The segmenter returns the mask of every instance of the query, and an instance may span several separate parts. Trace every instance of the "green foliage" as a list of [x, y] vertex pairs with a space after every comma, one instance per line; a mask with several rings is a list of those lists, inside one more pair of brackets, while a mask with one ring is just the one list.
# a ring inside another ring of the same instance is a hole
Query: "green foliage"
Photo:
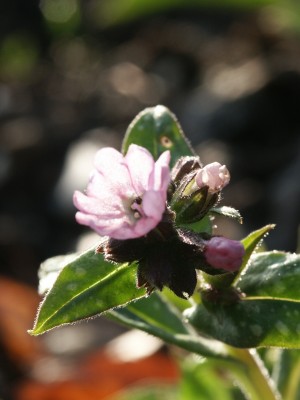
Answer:
[[[245, 250], [242, 266], [237, 274], [229, 272], [214, 276], [199, 272], [198, 290], [189, 300], [179, 299], [168, 290], [146, 296], [145, 290], [136, 288], [136, 263], [118, 265], [105, 261], [102, 255], [91, 249], [80, 255], [73, 254], [51, 258], [40, 266], [40, 292], [49, 290], [41, 305], [31, 334], [37, 335], [55, 327], [104, 313], [110, 318], [132, 328], [137, 328], [188, 351], [210, 359], [209, 363], [186, 364], [183, 371], [184, 381], [178, 388], [181, 398], [209, 399], [222, 398], [232, 400], [244, 396], [238, 391], [234, 392], [227, 379], [221, 379], [213, 361], [226, 366], [234, 376], [241, 380], [253, 399], [275, 400], [279, 397], [260, 365], [255, 353], [243, 349], [267, 347], [294, 349], [300, 348], [300, 294], [299, 290], [300, 270], [300, 255], [276, 251], [254, 253], [264, 238], [275, 226], [268, 225], [252, 233], [242, 240]], [[181, 155], [194, 155], [193, 151], [185, 137], [174, 115], [166, 107], [158, 106], [143, 111], [134, 120], [128, 128], [123, 144], [123, 153], [133, 143], [146, 147], [156, 159], [168, 148], [171, 153], [173, 166]], [[299, 400], [299, 383], [300, 372], [299, 353], [281, 350], [279, 367], [270, 369], [277, 385], [286, 400]], [[180, 224], [180, 226], [198, 233], [212, 233], [211, 215], [217, 214], [241, 222], [242, 218], [238, 211], [230, 207], [223, 206], [208, 210], [204, 218], [194, 224]], [[141, 398], [156, 398], [156, 393], [143, 393]]]
[[215, 207], [210, 210], [211, 214], [215, 214], [231, 218], [235, 220], [240, 223], [242, 223], [243, 222], [242, 217], [239, 211], [231, 207], [225, 206], [221, 206], [223, 207]]
[[212, 234], [212, 223], [211, 219], [209, 215], [207, 215], [200, 220], [196, 222], [188, 224], [180, 224], [180, 227], [186, 228], [198, 233], [203, 232], [205, 232], [209, 234]]
[[225, 292], [216, 292], [214, 301], [210, 304], [200, 304], [184, 312], [188, 321], [203, 334], [236, 347], [245, 348], [268, 346], [273, 346], [289, 348], [300, 348], [300, 336], [294, 333], [299, 331], [300, 309], [300, 294], [299, 290], [300, 268], [300, 255], [278, 252], [268, 252], [252, 254], [261, 239], [273, 226], [267, 226], [254, 232], [243, 240], [246, 252], [244, 263], [246, 267], [234, 282], [233, 287], [244, 295], [244, 299], [226, 304], [223, 297]]
[[268, 346], [273, 346], [291, 348], [300, 348], [300, 339], [299, 334], [294, 334], [299, 331], [300, 308], [300, 303], [281, 300], [260, 299], [258, 300], [243, 300], [227, 306], [218, 305], [210, 309], [201, 304], [191, 309], [185, 310], [185, 315], [190, 323], [198, 329], [200, 333], [221, 341], [233, 346], [241, 348], [248, 348]]
[[189, 358], [182, 363], [182, 378], [178, 388], [179, 394], [179, 399], [198, 400], [214, 400], [218, 399], [227, 400], [234, 400], [235, 398], [228, 376], [220, 374], [220, 370], [216, 366], [216, 362], [213, 362], [205, 360], [196, 360], [193, 358]]
[[174, 344], [191, 352], [207, 357], [211, 357], [224, 359], [229, 357], [225, 346], [221, 343], [203, 338], [195, 333], [192, 327], [186, 324], [179, 313], [170, 303], [165, 301], [161, 296], [154, 294], [149, 298], [140, 300], [127, 306], [126, 308], [111, 311], [109, 315], [114, 319], [129, 327], [139, 329], [162, 339], [167, 343]]
[[247, 297], [283, 299], [300, 302], [299, 281], [300, 283], [300, 255], [274, 251], [255, 254], [251, 259], [251, 261], [244, 274], [242, 274], [236, 284], [236, 285]]
[[142, 289], [137, 289], [135, 284], [136, 264], [123, 264], [117, 266], [104, 260], [102, 254], [95, 254], [95, 249], [91, 249], [76, 258], [64, 267], [42, 303], [33, 329], [30, 333], [36, 335], [43, 333], [55, 327], [60, 325], [77, 321], [86, 318], [91, 317], [144, 296], [146, 292]]
[[300, 400], [300, 350], [292, 350], [281, 349], [276, 360], [272, 375], [273, 379], [281, 393], [284, 400]]
[[243, 271], [247, 265], [251, 255], [259, 246], [262, 242], [263, 238], [276, 226], [271, 224], [250, 233], [247, 237], [242, 240], [245, 250], [245, 254], [243, 258], [243, 262], [238, 275], [239, 277], [243, 272]]
[[186, 155], [195, 155], [190, 145], [185, 137], [181, 128], [176, 118], [166, 107], [160, 105], [155, 107], [146, 109], [137, 115], [136, 117], [129, 126], [124, 139], [122, 147], [123, 153], [126, 153], [130, 144], [134, 143], [147, 148], [156, 160], [165, 150], [170, 150], [171, 154], [171, 167], [173, 166], [179, 157]]

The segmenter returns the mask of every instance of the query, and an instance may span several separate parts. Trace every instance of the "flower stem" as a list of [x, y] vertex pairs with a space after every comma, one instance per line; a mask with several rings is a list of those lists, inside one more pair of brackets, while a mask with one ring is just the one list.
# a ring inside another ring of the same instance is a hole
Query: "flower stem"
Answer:
[[230, 354], [243, 363], [246, 369], [241, 369], [233, 368], [232, 371], [241, 382], [243, 387], [249, 395], [250, 400], [281, 400], [281, 396], [277, 390], [266, 369], [262, 361], [254, 349], [239, 349], [228, 346]]

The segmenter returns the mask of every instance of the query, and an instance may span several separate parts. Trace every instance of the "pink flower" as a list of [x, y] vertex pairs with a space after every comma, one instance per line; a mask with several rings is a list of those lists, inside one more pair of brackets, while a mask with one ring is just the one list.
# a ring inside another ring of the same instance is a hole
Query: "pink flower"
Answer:
[[166, 150], [155, 163], [149, 151], [142, 147], [133, 144], [129, 146], [128, 153], [124, 156], [113, 148], [103, 148], [97, 152], [94, 163], [95, 168], [92, 174], [85, 194], [75, 190], [73, 199], [75, 206], [80, 210], [76, 214], [76, 219], [78, 223], [89, 226], [100, 235], [122, 240], [144, 236], [160, 222], [166, 206], [167, 189], [170, 181], [170, 172], [169, 168], [170, 152]]
[[217, 162], [213, 162], [200, 169], [197, 174], [195, 179], [197, 184], [199, 188], [206, 186], [208, 186], [209, 193], [214, 193], [218, 192], [224, 188], [228, 184], [230, 180], [230, 175], [228, 170], [226, 166], [221, 164]]
[[245, 251], [243, 245], [238, 241], [233, 240], [222, 237], [216, 236], [207, 241], [204, 249], [204, 255], [206, 260], [209, 265], [215, 268], [219, 269], [223, 269], [227, 271], [232, 272], [236, 271], [240, 268]]

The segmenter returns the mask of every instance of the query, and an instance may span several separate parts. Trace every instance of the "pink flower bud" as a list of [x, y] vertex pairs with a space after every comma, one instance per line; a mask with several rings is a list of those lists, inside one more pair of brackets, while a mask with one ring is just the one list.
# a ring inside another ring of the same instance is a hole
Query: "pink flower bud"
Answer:
[[215, 236], [210, 239], [206, 243], [204, 250], [204, 255], [206, 260], [209, 265], [215, 268], [219, 269], [223, 269], [227, 271], [232, 272], [236, 271], [240, 268], [245, 251], [243, 245], [238, 241], [232, 240], [222, 237]]
[[221, 164], [217, 162], [213, 162], [200, 169], [196, 176], [196, 182], [199, 188], [206, 186], [208, 186], [209, 193], [214, 193], [218, 192], [224, 188], [228, 184], [230, 179], [230, 175], [228, 170], [226, 166]]

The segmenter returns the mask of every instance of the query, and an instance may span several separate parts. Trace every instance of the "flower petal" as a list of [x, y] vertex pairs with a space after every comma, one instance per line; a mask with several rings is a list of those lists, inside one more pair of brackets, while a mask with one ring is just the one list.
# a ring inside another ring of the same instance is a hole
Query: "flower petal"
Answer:
[[154, 218], [158, 223], [161, 219], [164, 211], [166, 206], [165, 201], [165, 193], [161, 191], [155, 191], [151, 190], [153, 191], [148, 191], [144, 194], [143, 199], [143, 203], [142, 207], [144, 212], [147, 217], [151, 217]]
[[215, 193], [221, 190], [229, 183], [230, 179], [230, 175], [228, 170], [226, 166], [221, 164], [217, 162], [214, 162], [207, 165], [203, 168], [199, 170], [196, 176], [196, 182], [199, 188], [201, 188], [208, 185], [210, 193]]
[[[79, 211], [76, 215], [76, 219], [79, 223], [89, 226], [102, 236], [107, 236], [117, 239], [122, 240], [144, 236], [158, 224], [165, 209], [166, 193], [170, 178], [170, 174], [168, 165], [170, 157], [169, 152], [163, 154], [155, 164], [152, 156], [148, 150], [136, 145], [131, 145], [125, 157], [113, 148], [104, 148], [97, 152], [95, 159], [95, 169], [91, 175], [87, 188], [86, 195], [77, 191], [74, 194], [74, 203]], [[158, 189], [149, 188], [150, 176], [152, 176], [153, 186]], [[139, 203], [137, 197], [141, 198]]]
[[144, 217], [137, 221], [133, 229], [133, 235], [135, 235], [131, 237], [140, 237], [145, 235], [149, 232], [156, 227], [159, 221], [156, 219], [149, 217]]
[[77, 212], [75, 217], [77, 222], [83, 225], [88, 226], [97, 232], [101, 236], [109, 236], [120, 239], [126, 239], [131, 236], [123, 232], [130, 232], [130, 230], [123, 229], [124, 227], [124, 223], [123, 218], [104, 219], [96, 215], [81, 213], [83, 212]]
[[[104, 148], [99, 150], [96, 154], [94, 162], [96, 168], [96, 172], [92, 175], [92, 179], [98, 180], [92, 188], [88, 188], [96, 195], [102, 194], [106, 190], [110, 192], [115, 194], [120, 195], [128, 191], [133, 191], [132, 182], [128, 168], [123, 156], [123, 155], [113, 148]], [[103, 189], [102, 185], [106, 186]], [[100, 188], [100, 183], [102, 184]], [[93, 184], [93, 181], [90, 183]]]
[[163, 152], [155, 163], [155, 166], [150, 176], [149, 177], [149, 183], [148, 185], [149, 189], [165, 191], [166, 192], [169, 184], [170, 182], [170, 173], [169, 166], [170, 160], [171, 154], [170, 156], [170, 151], [166, 150], [168, 151]]
[[148, 185], [149, 177], [154, 167], [154, 160], [150, 152], [146, 149], [135, 144], [131, 144], [125, 157], [131, 179], [131, 184], [135, 190], [138, 196], [142, 195], [144, 191], [148, 189]]

